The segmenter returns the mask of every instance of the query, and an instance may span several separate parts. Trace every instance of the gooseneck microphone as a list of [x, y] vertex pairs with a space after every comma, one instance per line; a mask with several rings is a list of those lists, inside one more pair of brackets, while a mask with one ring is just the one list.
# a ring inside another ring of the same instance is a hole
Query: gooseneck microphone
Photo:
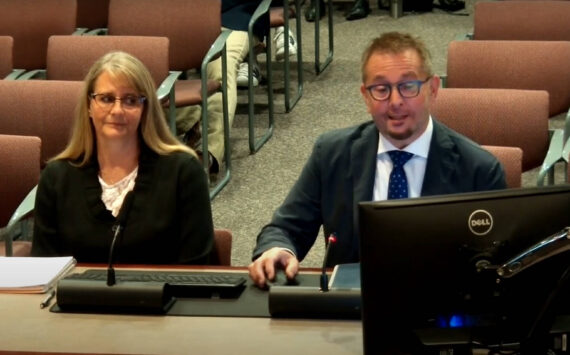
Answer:
[[324, 258], [323, 261], [322, 270], [320, 278], [320, 287], [322, 292], [327, 292], [329, 291], [328, 284], [328, 276], [326, 272], [326, 268], [329, 256], [330, 250], [332, 247], [336, 242], [336, 236], [335, 234], [331, 234], [328, 238], [327, 245]]
[[270, 285], [268, 301], [269, 311], [272, 317], [299, 318], [352, 319], [359, 319], [361, 316], [361, 305], [360, 289], [345, 289], [333, 288], [329, 290], [328, 281], [328, 276], [326, 272], [330, 251], [334, 246], [337, 241], [337, 235], [331, 234], [327, 240], [327, 244], [321, 272], [319, 276], [320, 286], [288, 285]]
[[112, 230], [113, 236], [109, 252], [107, 274], [106, 280], [94, 280], [81, 274], [72, 274], [59, 281], [57, 287], [57, 305], [62, 312], [110, 313], [165, 314], [175, 301], [167, 284], [156, 282], [145, 282], [121, 280], [117, 280], [113, 266], [117, 247], [119, 245], [134, 198], [133, 190], [126, 195]]
[[131, 209], [134, 198], [133, 191], [129, 191], [125, 197], [117, 218], [117, 222], [113, 227], [114, 234], [110, 248], [108, 260], [107, 279], [107, 286], [113, 286], [116, 282], [115, 271], [113, 267], [115, 251], [115, 246], [125, 227], [128, 215]]

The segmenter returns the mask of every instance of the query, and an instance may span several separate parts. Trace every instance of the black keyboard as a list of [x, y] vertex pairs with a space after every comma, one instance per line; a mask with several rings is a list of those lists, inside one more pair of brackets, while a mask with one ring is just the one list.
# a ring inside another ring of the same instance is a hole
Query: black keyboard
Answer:
[[[170, 292], [175, 297], [192, 297], [237, 298], [245, 286], [247, 280], [243, 275], [226, 273], [201, 273], [185, 271], [158, 271], [128, 270], [115, 270], [116, 282], [155, 282], [167, 284]], [[73, 279], [103, 281], [107, 280], [107, 269], [90, 269], [81, 273], [68, 275], [65, 279]]]

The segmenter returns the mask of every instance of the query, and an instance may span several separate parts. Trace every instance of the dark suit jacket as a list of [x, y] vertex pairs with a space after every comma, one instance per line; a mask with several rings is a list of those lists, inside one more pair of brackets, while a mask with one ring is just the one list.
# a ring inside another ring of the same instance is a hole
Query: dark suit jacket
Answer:
[[[274, 214], [272, 221], [261, 230], [253, 254], [254, 259], [267, 249], [277, 246], [292, 249], [301, 261], [313, 245], [322, 224], [325, 237], [332, 233], [337, 234], [337, 243], [328, 256], [328, 266], [344, 263], [359, 261], [359, 245], [357, 215], [357, 202], [372, 200], [376, 165], [379, 134], [375, 124], [371, 121], [357, 126], [329, 132], [318, 138], [312, 153], [299, 178], [283, 203]], [[500, 189], [506, 188], [504, 173], [501, 165], [491, 154], [467, 138], [454, 131], [433, 119], [433, 135], [430, 146], [422, 189], [422, 196]]]

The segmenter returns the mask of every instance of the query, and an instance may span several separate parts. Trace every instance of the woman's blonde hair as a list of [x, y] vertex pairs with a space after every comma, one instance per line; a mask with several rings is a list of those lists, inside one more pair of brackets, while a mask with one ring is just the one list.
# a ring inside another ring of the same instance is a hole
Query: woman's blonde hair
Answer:
[[108, 73], [113, 79], [124, 80], [141, 95], [146, 97], [138, 131], [141, 141], [153, 151], [163, 155], [178, 151], [187, 152], [196, 157], [195, 152], [178, 141], [171, 133], [166, 122], [165, 116], [157, 97], [155, 85], [151, 74], [141, 61], [128, 53], [118, 51], [108, 53], [95, 62], [84, 79], [84, 86], [76, 110], [71, 138], [66, 148], [53, 159], [69, 159], [79, 166], [83, 166], [92, 159], [96, 149], [95, 131], [89, 114], [90, 96], [93, 92], [95, 83], [102, 73]]

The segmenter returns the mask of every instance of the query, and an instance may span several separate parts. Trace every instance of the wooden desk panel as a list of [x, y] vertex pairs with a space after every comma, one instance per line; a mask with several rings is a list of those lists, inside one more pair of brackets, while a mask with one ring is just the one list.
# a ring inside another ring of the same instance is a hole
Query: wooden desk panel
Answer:
[[38, 306], [46, 295], [18, 294], [0, 294], [0, 350], [5, 351], [76, 353], [153, 354], [256, 354], [260, 353], [283, 354], [363, 354], [361, 321], [289, 320], [264, 318], [156, 316], [139, 316], [53, 313]]

